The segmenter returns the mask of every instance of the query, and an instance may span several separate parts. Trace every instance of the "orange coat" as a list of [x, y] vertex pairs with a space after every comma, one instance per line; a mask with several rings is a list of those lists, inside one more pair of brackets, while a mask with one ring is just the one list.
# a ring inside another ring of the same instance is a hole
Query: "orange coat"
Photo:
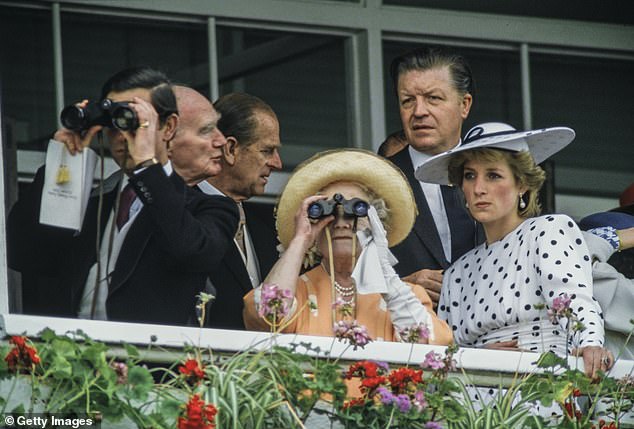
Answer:
[[[333, 337], [333, 315], [332, 308], [333, 298], [331, 289], [330, 278], [321, 265], [299, 277], [295, 295], [297, 302], [296, 312], [291, 323], [281, 331], [285, 333], [292, 333]], [[381, 294], [370, 294], [366, 295], [356, 294], [356, 319], [360, 325], [364, 325], [373, 340], [395, 341], [395, 334], [393, 326], [385, 305], [381, 309], [382, 299]], [[451, 329], [445, 321], [439, 319], [433, 310], [431, 299], [423, 287], [408, 283], [417, 297], [426, 308], [432, 318], [434, 337], [429, 343], [439, 345], [447, 345], [453, 342]], [[250, 291], [244, 298], [244, 309], [243, 314], [245, 325], [248, 330], [269, 331], [270, 327], [258, 315], [254, 299], [254, 291]], [[307, 304], [309, 297], [312, 302], [316, 304], [316, 309], [311, 309]], [[338, 314], [337, 320], [341, 319]]]

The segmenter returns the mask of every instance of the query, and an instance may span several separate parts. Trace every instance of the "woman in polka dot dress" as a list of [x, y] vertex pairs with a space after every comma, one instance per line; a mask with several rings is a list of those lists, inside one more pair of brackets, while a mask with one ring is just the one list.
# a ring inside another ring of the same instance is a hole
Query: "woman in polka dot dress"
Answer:
[[[589, 252], [580, 230], [568, 215], [539, 215], [540, 211], [537, 194], [545, 179], [545, 172], [537, 165], [572, 141], [574, 130], [562, 127], [523, 132], [518, 132], [507, 124], [485, 123], [470, 130], [461, 147], [432, 158], [415, 172], [420, 181], [444, 184], [451, 183], [461, 186], [469, 213], [484, 226], [486, 241], [455, 262], [444, 274], [438, 315], [448, 321], [453, 330], [455, 341], [462, 346], [541, 352], [551, 350], [561, 355], [571, 351], [583, 356], [586, 373], [594, 377], [598, 369], [605, 371], [612, 366], [614, 359], [610, 352], [603, 348], [604, 332], [602, 311], [593, 297], [591, 263]], [[566, 318], [554, 325], [546, 314], [554, 299], [565, 294], [571, 298], [570, 306], [586, 329], [573, 335], [567, 335]]]

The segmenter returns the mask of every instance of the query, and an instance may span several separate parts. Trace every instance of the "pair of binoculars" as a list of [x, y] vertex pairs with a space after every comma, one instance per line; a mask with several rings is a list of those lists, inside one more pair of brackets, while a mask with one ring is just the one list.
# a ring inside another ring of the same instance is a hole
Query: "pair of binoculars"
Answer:
[[60, 120], [64, 127], [71, 130], [79, 132], [86, 130], [95, 125], [100, 125], [125, 131], [130, 131], [135, 130], [140, 126], [136, 112], [129, 106], [127, 102], [115, 102], [109, 99], [104, 99], [97, 102], [90, 102], [84, 107], [73, 105], [65, 107], [60, 114]]
[[322, 200], [311, 203], [307, 210], [309, 219], [317, 219], [332, 215], [335, 209], [338, 205], [342, 206], [344, 216], [353, 217], [364, 217], [368, 215], [369, 204], [364, 200], [357, 198], [346, 200], [341, 194], [337, 193], [329, 200]]

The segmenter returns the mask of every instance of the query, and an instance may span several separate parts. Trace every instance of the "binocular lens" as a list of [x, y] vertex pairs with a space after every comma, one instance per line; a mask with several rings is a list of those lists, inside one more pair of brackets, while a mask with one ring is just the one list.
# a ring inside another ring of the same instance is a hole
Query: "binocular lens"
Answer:
[[312, 219], [318, 219], [322, 216], [323, 212], [323, 210], [322, 206], [318, 203], [313, 203], [309, 205], [308, 210], [308, 217]]
[[359, 201], [354, 204], [353, 208], [353, 212], [355, 216], [359, 217], [363, 217], [367, 216], [369, 207], [367, 203], [363, 201]]
[[113, 126], [121, 130], [126, 131], [133, 130], [137, 129], [139, 125], [137, 116], [135, 112], [130, 108], [126, 106], [120, 106], [111, 111], [112, 121]]
[[73, 105], [66, 107], [62, 112], [60, 116], [61, 121], [64, 127], [71, 130], [80, 130], [85, 128], [86, 117], [83, 109]]

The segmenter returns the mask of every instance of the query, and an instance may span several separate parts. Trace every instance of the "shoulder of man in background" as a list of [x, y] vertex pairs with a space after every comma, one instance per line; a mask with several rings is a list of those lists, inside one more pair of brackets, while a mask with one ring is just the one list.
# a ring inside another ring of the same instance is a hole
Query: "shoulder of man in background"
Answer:
[[382, 156], [388, 158], [399, 152], [408, 146], [407, 140], [403, 130], [399, 130], [387, 136], [387, 137], [381, 144], [378, 149], [377, 153]]

